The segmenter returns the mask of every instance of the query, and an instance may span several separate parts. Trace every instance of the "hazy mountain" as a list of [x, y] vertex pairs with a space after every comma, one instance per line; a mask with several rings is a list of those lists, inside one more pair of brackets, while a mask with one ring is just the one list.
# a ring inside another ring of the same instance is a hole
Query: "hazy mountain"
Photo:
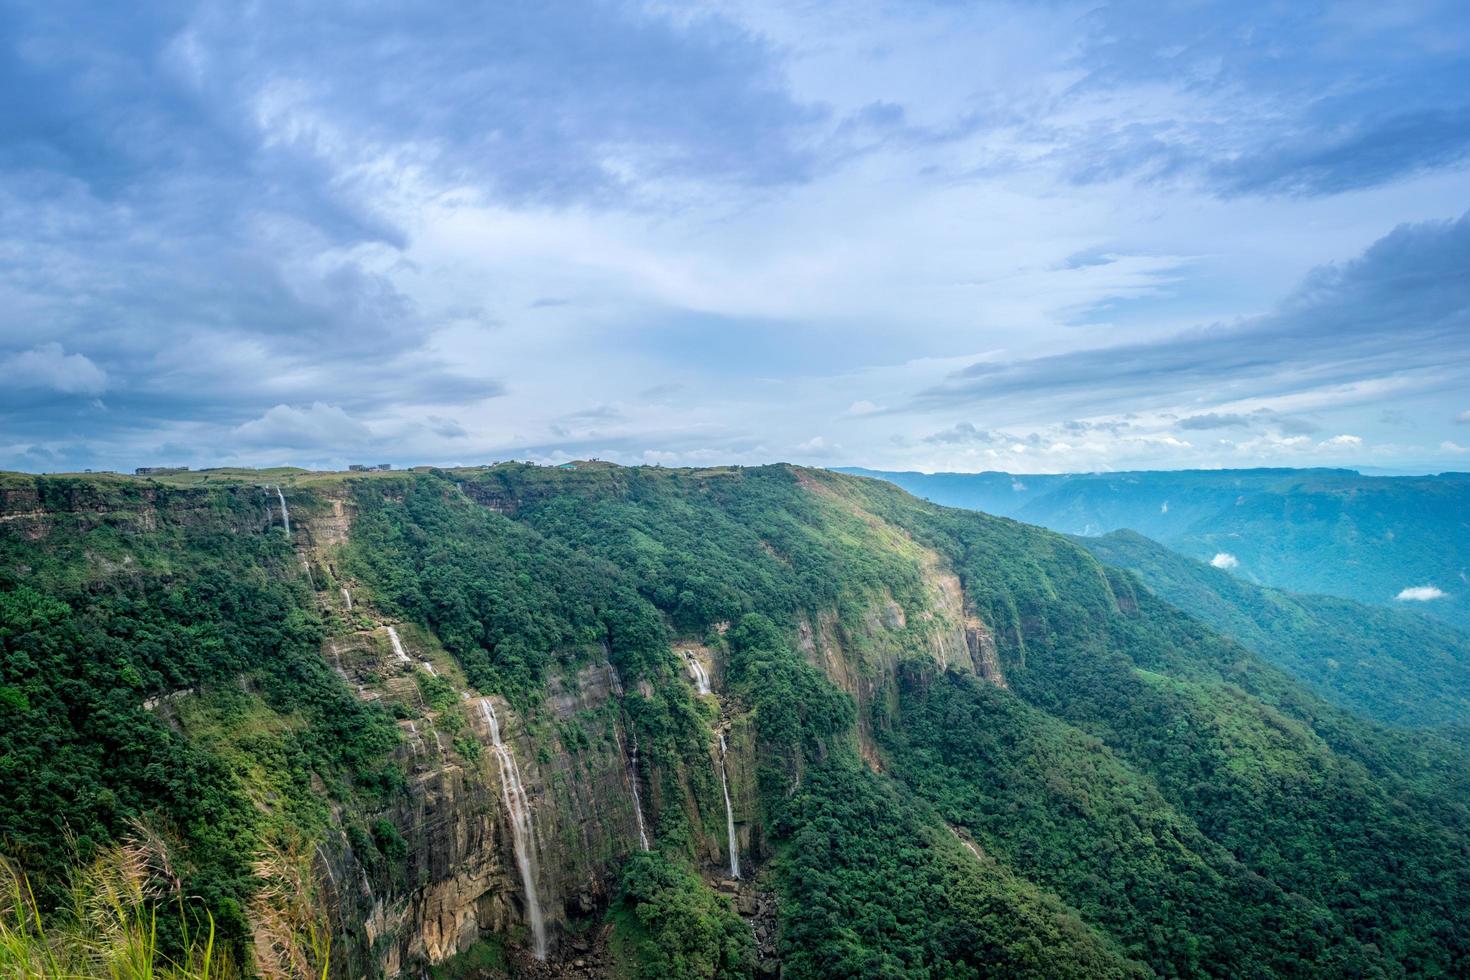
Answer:
[[1100, 537], [1076, 539], [1105, 563], [1137, 573], [1153, 592], [1311, 685], [1329, 701], [1387, 723], [1420, 726], [1453, 725], [1470, 727], [1470, 635], [1411, 610], [1373, 607], [1338, 597], [1294, 593], [1253, 585], [1208, 564], [1178, 554], [1133, 531], [1117, 531]]
[[1071, 534], [1093, 536], [1127, 527], [1191, 557], [1217, 563], [1247, 581], [1303, 592], [1330, 594], [1380, 606], [1407, 606], [1470, 630], [1470, 475], [1455, 473], [1418, 477], [1363, 476], [1353, 471], [1255, 469], [1018, 476], [1003, 473], [935, 474], [854, 471], [890, 481], [927, 500], [1012, 517]]

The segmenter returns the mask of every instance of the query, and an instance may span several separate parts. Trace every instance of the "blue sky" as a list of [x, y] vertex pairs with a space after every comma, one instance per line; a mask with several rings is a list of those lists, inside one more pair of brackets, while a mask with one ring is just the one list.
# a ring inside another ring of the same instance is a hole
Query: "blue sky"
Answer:
[[450, 463], [588, 457], [669, 464], [784, 461], [920, 469], [1046, 471], [1270, 464], [1470, 470], [1470, 7], [1461, 2], [1335, 3], [580, 2], [283, 4], [248, 4], [0, 4], [0, 468], [52, 471], [156, 464], [340, 466], [349, 462]]

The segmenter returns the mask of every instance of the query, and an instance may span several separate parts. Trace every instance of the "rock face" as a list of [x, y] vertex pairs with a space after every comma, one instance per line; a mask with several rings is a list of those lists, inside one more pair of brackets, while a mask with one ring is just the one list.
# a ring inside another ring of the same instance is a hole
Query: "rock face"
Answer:
[[[387, 812], [338, 816], [342, 823], [388, 820], [404, 841], [406, 856], [397, 871], [377, 870], [355, 851], [345, 830], [327, 848], [322, 870], [338, 924], [365, 923], [350, 939], [353, 952], [344, 969], [407, 975], [465, 951], [487, 932], [525, 937], [530, 910], [518, 870], [499, 768], [487, 724], [451, 661], [420, 630], [399, 626], [411, 662], [405, 665], [387, 650], [378, 630], [328, 639], [323, 654], [364, 699], [382, 699], [402, 715], [399, 759], [410, 776], [406, 790]], [[534, 880], [554, 955], [566, 922], [599, 911], [607, 901], [612, 868], [639, 844], [616, 675], [606, 662], [596, 662], [552, 683], [529, 724], [500, 699], [493, 699], [503, 739], [519, 772], [531, 814]], [[419, 681], [424, 659], [434, 665], [435, 675], [470, 697], [438, 710], [424, 702]]]
[[967, 613], [961, 584], [932, 551], [919, 550], [919, 563], [924, 585], [924, 601], [916, 608], [906, 609], [890, 596], [875, 597], [856, 623], [840, 621], [835, 612], [821, 612], [812, 620], [804, 618], [798, 623], [797, 640], [808, 661], [857, 701], [860, 748], [871, 766], [881, 768], [871, 737], [873, 704], [894, 697], [894, 681], [904, 659], [926, 656], [943, 669], [970, 672], [1002, 688], [1006, 685], [992, 630], [973, 613]]
[[[729, 894], [756, 930], [761, 974], [777, 975], [775, 898], [756, 878], [771, 850], [758, 791], [754, 720], [723, 695], [723, 649], [718, 640], [675, 640], [673, 655], [688, 651], [706, 673], [713, 692], [694, 697], [710, 730], [708, 754], [659, 771], [634, 765], [624, 700], [653, 696], [646, 680], [627, 692], [601, 649], [567, 651], [562, 660], [580, 665], [550, 679], [539, 702], [513, 705], [491, 696], [504, 745], [514, 757], [530, 815], [533, 879], [550, 944], [548, 963], [532, 964], [529, 909], [497, 754], [478, 704], [488, 693], [472, 689], [455, 660], [421, 627], [389, 617], [374, 601], [371, 588], [343, 572], [340, 549], [349, 541], [357, 509], [348, 485], [286, 486], [291, 534], [303, 579], [328, 630], [320, 655], [360, 699], [381, 704], [398, 719], [397, 759], [406, 779], [382, 809], [367, 812], [338, 804], [315, 855], [318, 890], [332, 919], [334, 969], [339, 977], [420, 976], [492, 934], [504, 937], [526, 976], [594, 975], [599, 959], [596, 940], [582, 927], [606, 908], [616, 867], [641, 844], [638, 806], [643, 806], [643, 833], [656, 840], [659, 813], [684, 812], [692, 850], [712, 882], [730, 873], [717, 732], [725, 739], [724, 769], [743, 876]], [[870, 732], [874, 705], [894, 697], [894, 679], [903, 661], [918, 656], [1004, 684], [989, 629], [965, 613], [960, 583], [931, 552], [921, 554], [924, 594], [907, 605], [881, 594], [854, 618], [826, 611], [800, 623], [798, 640], [808, 659], [859, 702], [859, 738], [870, 765], [881, 766]], [[119, 525], [143, 532], [207, 525], [241, 534], [282, 533], [277, 491], [248, 484], [201, 488], [128, 481], [115, 488], [13, 485], [0, 488], [0, 519], [41, 537], [58, 521]], [[478, 504], [514, 515], [516, 500], [467, 483]], [[150, 701], [149, 709], [167, 714], [185, 691]], [[696, 671], [678, 677], [695, 693]], [[400, 656], [388, 637], [391, 625], [404, 649]]]
[[999, 687], [1008, 688], [1000, 663], [996, 644], [993, 633], [978, 617], [971, 616], [966, 618], [965, 631], [965, 640], [975, 673], [982, 678]]
[[[331, 621], [349, 629], [324, 641], [323, 657], [362, 699], [382, 701], [398, 716], [402, 741], [397, 754], [409, 780], [393, 806], [379, 813], [337, 815], [338, 830], [322, 851], [323, 893], [335, 896], [333, 917], [350, 951], [341, 960], [343, 975], [419, 975], [425, 967], [461, 954], [488, 933], [503, 934], [530, 947], [528, 899], [518, 866], [499, 763], [477, 692], [433, 636], [412, 624], [394, 623], [406, 660], [393, 649], [382, 614], [373, 608], [368, 591], [338, 576], [335, 548], [349, 535], [353, 510], [350, 500], [327, 496], [293, 508], [294, 541], [310, 566], [330, 573], [313, 577], [322, 603], [331, 605]], [[530, 814], [533, 880], [548, 933], [551, 961], [562, 960], [568, 922], [600, 913], [608, 901], [613, 871], [641, 843], [632, 780], [621, 680], [601, 652], [593, 650], [585, 667], [549, 679], [543, 700], [518, 710], [497, 697], [491, 699], [502, 739], [517, 769]], [[352, 828], [387, 820], [402, 839], [405, 853], [393, 870], [354, 849]], [[350, 612], [339, 596], [344, 588], [355, 598]], [[645, 813], [651, 834], [653, 812]]]

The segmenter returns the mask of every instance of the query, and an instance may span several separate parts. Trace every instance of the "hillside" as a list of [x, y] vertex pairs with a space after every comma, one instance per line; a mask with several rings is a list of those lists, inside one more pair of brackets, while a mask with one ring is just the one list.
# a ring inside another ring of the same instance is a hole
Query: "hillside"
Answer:
[[[1220, 556], [1235, 575], [1251, 582], [1300, 592], [1333, 595], [1379, 606], [1407, 606], [1470, 631], [1470, 474], [1451, 473], [1425, 477], [1373, 477], [1346, 470], [1251, 469], [1048, 475], [852, 472], [888, 480], [916, 495], [944, 505], [971, 508], [1030, 522], [1069, 534], [1093, 536], [1130, 528], [1201, 562]], [[1404, 590], [1433, 586], [1432, 600], [1407, 602], [1398, 598]]]
[[[323, 933], [333, 936], [329, 969], [336, 976], [400, 975], [917, 977], [1454, 976], [1470, 971], [1470, 761], [1433, 736], [1380, 728], [1338, 708], [1061, 535], [1005, 519], [927, 504], [881, 482], [787, 466], [672, 471], [591, 463], [558, 470], [524, 465], [375, 475], [229, 471], [153, 479], [0, 475], [0, 834], [50, 909], [63, 901], [68, 868], [145, 829], [171, 843], [166, 885], [213, 913], [222, 944], [262, 971]], [[301, 873], [293, 904], [272, 874], [292, 860]]]
[[1100, 537], [1075, 539], [1105, 563], [1135, 572], [1153, 592], [1308, 684], [1330, 702], [1388, 724], [1416, 726], [1470, 726], [1470, 637], [1436, 620], [1410, 610], [1373, 607], [1336, 597], [1293, 593], [1252, 585], [1208, 564], [1187, 558], [1132, 531], [1117, 531]]

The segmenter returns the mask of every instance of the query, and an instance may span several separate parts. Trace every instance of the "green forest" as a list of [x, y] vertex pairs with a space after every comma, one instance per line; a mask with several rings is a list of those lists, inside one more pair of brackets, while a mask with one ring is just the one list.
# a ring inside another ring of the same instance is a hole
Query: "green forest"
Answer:
[[[501, 975], [526, 962], [531, 895], [519, 877], [506, 760], [520, 772], [532, 816], [530, 877], [551, 928], [551, 965], [589, 959], [610, 976], [643, 977], [798, 977], [1454, 977], [1470, 973], [1470, 755], [1458, 730], [1470, 692], [1454, 632], [1428, 621], [1368, 617], [1313, 599], [1228, 588], [1125, 537], [1086, 543], [1004, 518], [940, 507], [873, 480], [785, 466], [683, 470], [588, 463], [562, 469], [524, 465], [367, 475], [275, 473], [295, 528], [284, 534], [274, 489], [245, 471], [151, 480], [6, 476], [0, 486], [21, 518], [0, 525], [0, 848], [33, 885], [41, 920], [63, 920], [77, 871], [146, 830], [169, 842], [183, 915], [160, 915], [163, 948], [181, 956], [209, 923], [245, 975], [259, 968], [272, 888], [260, 869], [272, 855], [300, 856], [317, 900], [289, 929], [330, 933], [338, 975], [431, 967], [444, 976]], [[495, 864], [471, 880], [424, 848], [444, 821], [487, 835]], [[415, 915], [469, 889], [478, 932], [444, 946]], [[971, 651], [982, 633], [993, 639], [1000, 677], [984, 676]], [[1353, 642], [1367, 651], [1329, 676], [1323, 652]], [[504, 746], [486, 737], [486, 698], [501, 706]], [[713, 673], [713, 693], [696, 690], [689, 657]], [[737, 882], [727, 873], [731, 837], [744, 867]], [[1375, 691], [1371, 663], [1399, 684]], [[384, 630], [409, 649], [399, 667]]]

